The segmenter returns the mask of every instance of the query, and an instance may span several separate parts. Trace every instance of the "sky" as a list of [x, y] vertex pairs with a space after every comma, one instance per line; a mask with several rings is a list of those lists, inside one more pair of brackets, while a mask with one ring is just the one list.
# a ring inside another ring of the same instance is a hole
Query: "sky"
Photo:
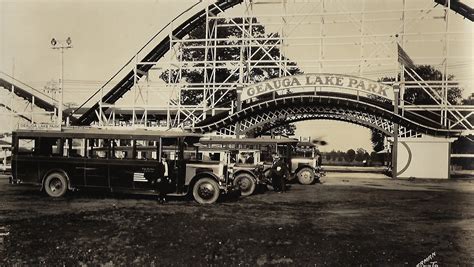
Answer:
[[[92, 0], [81, 1], [63, 0], [0, 0], [0, 70], [39, 89], [43, 88], [49, 80], [57, 80], [60, 69], [60, 59], [58, 51], [51, 49], [50, 41], [53, 37], [62, 41], [71, 36], [73, 48], [64, 52], [65, 102], [80, 103], [115, 73], [152, 36], [173, 18], [197, 1], [147, 0], [132, 1]], [[296, 134], [304, 137], [323, 138], [330, 144], [321, 150], [342, 149], [362, 147], [370, 151], [370, 131], [362, 127], [341, 122], [325, 121], [299, 122]], [[461, 80], [465, 88], [465, 97], [473, 92], [474, 69], [473, 64], [473, 30], [472, 23], [451, 12], [451, 30], [464, 33], [455, 35], [450, 43], [450, 52], [453, 57], [462, 59], [452, 59], [452, 71]], [[442, 19], [432, 20], [443, 11], [423, 15], [432, 19], [415, 24], [407, 23], [407, 32], [411, 33], [405, 46], [407, 51], [417, 64], [430, 63], [427, 57], [441, 53], [439, 35], [430, 35], [421, 40], [417, 39], [417, 32], [440, 31]], [[364, 49], [361, 53], [365, 56], [378, 58], [377, 64], [366, 64], [364, 77], [375, 78], [395, 71], [396, 63], [381, 64], [379, 58], [390, 52], [390, 47], [376, 48], [367, 43]], [[299, 45], [291, 41], [285, 50], [288, 57], [300, 63], [305, 72], [317, 72], [321, 70], [316, 67], [304, 66], [304, 59], [318, 57], [318, 49], [303, 48], [305, 40], [300, 40]], [[336, 45], [325, 45], [325, 59], [331, 59], [360, 57], [358, 47], [342, 49]], [[312, 22], [316, 19], [310, 16], [300, 20], [308, 24], [290, 29], [292, 36], [319, 34], [320, 28]], [[361, 34], [353, 24], [331, 26], [330, 22], [339, 18], [326, 17], [327, 28], [325, 34]], [[364, 5], [367, 10], [399, 9], [402, 1], [386, 0], [367, 0]], [[360, 8], [360, 2], [354, 1], [335, 0], [326, 2], [325, 8], [343, 12]], [[374, 34], [396, 31], [397, 24], [393, 22], [366, 24], [367, 30]], [[329, 62], [322, 69], [328, 72], [346, 73], [355, 69], [342, 61], [338, 66]], [[316, 9], [306, 10], [304, 4], [296, 5], [289, 4], [288, 9], [292, 12], [316, 12], [318, 7], [313, 5]], [[432, 1], [426, 0], [408, 1], [412, 8], [434, 5]], [[370, 13], [365, 19], [374, 19], [399, 15]], [[261, 21], [268, 24], [268, 32], [277, 28], [270, 17]], [[265, 5], [256, 6], [256, 12], [269, 13]], [[241, 14], [241, 7], [225, 13], [231, 15]], [[412, 12], [407, 17], [420, 15]], [[440, 64], [440, 60], [432, 63]]]

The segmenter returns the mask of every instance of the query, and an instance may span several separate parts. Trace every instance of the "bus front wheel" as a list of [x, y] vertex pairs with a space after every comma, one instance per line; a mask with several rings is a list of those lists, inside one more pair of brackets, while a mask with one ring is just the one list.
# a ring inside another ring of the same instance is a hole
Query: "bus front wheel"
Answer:
[[299, 183], [303, 184], [304, 185], [309, 185], [314, 183], [315, 181], [315, 175], [314, 170], [313, 170], [310, 168], [304, 167], [306, 168], [303, 168], [297, 172], [297, 176]]
[[51, 197], [60, 197], [64, 196], [67, 191], [68, 186], [67, 181], [67, 180], [64, 174], [57, 172], [53, 172], [47, 176], [44, 182], [44, 188], [46, 193]]
[[241, 191], [241, 196], [248, 196], [254, 193], [256, 187], [256, 183], [255, 179], [248, 174], [244, 173], [236, 176], [233, 183], [234, 185], [238, 185]]
[[200, 203], [201, 204], [211, 204], [217, 201], [218, 197], [219, 197], [220, 191], [219, 186], [216, 181], [211, 178], [201, 178], [194, 184], [193, 191], [193, 196], [196, 202]]

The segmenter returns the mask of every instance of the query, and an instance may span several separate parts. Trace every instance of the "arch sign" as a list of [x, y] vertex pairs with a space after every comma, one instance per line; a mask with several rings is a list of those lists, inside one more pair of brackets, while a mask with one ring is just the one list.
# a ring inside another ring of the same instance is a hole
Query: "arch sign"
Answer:
[[241, 100], [244, 101], [261, 95], [286, 89], [297, 89], [291, 93], [310, 91], [308, 92], [314, 92], [316, 88], [331, 88], [331, 90], [323, 90], [326, 91], [337, 91], [333, 89], [340, 89], [347, 93], [358, 94], [362, 92], [365, 95], [376, 95], [387, 99], [394, 100], [393, 91], [391, 86], [369, 79], [347, 75], [322, 73], [324, 74], [306, 74], [281, 77], [268, 80], [245, 87], [242, 91]]

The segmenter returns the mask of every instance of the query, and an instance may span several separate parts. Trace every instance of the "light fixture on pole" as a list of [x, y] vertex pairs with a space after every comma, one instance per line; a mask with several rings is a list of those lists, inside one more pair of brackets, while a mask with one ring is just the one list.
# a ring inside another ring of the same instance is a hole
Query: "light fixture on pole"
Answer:
[[63, 107], [64, 83], [63, 79], [64, 75], [64, 58], [63, 60], [64, 49], [67, 49], [72, 48], [72, 41], [70, 37], [68, 37], [65, 41], [59, 40], [54, 39], [56, 38], [52, 38], [51, 43], [51, 48], [54, 49], [59, 49], [60, 51], [61, 68], [60, 71], [60, 89], [59, 87], [60, 92], [59, 105], [58, 110], [58, 114], [59, 128], [61, 129], [62, 125], [63, 115]]

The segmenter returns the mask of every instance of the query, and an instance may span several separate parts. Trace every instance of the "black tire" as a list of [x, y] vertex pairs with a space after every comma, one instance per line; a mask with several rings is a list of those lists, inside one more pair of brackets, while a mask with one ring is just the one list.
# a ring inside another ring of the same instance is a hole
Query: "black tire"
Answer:
[[256, 181], [253, 176], [247, 173], [242, 173], [237, 175], [234, 179], [233, 184], [237, 186], [238, 185], [241, 191], [241, 196], [248, 196], [253, 194], [256, 188]]
[[313, 169], [308, 167], [304, 167], [298, 171], [296, 175], [299, 183], [305, 185], [309, 185], [314, 183], [315, 181], [315, 173]]
[[59, 172], [53, 172], [46, 177], [44, 183], [44, 189], [47, 194], [51, 197], [55, 197], [55, 198], [64, 196], [66, 193], [68, 189], [68, 183], [67, 179], [64, 174], [63, 174]]
[[211, 178], [202, 178], [197, 181], [196, 182], [193, 187], [193, 196], [196, 202], [197, 202], [201, 204], [211, 204], [216, 202], [220, 194], [220, 190], [217, 182]]

